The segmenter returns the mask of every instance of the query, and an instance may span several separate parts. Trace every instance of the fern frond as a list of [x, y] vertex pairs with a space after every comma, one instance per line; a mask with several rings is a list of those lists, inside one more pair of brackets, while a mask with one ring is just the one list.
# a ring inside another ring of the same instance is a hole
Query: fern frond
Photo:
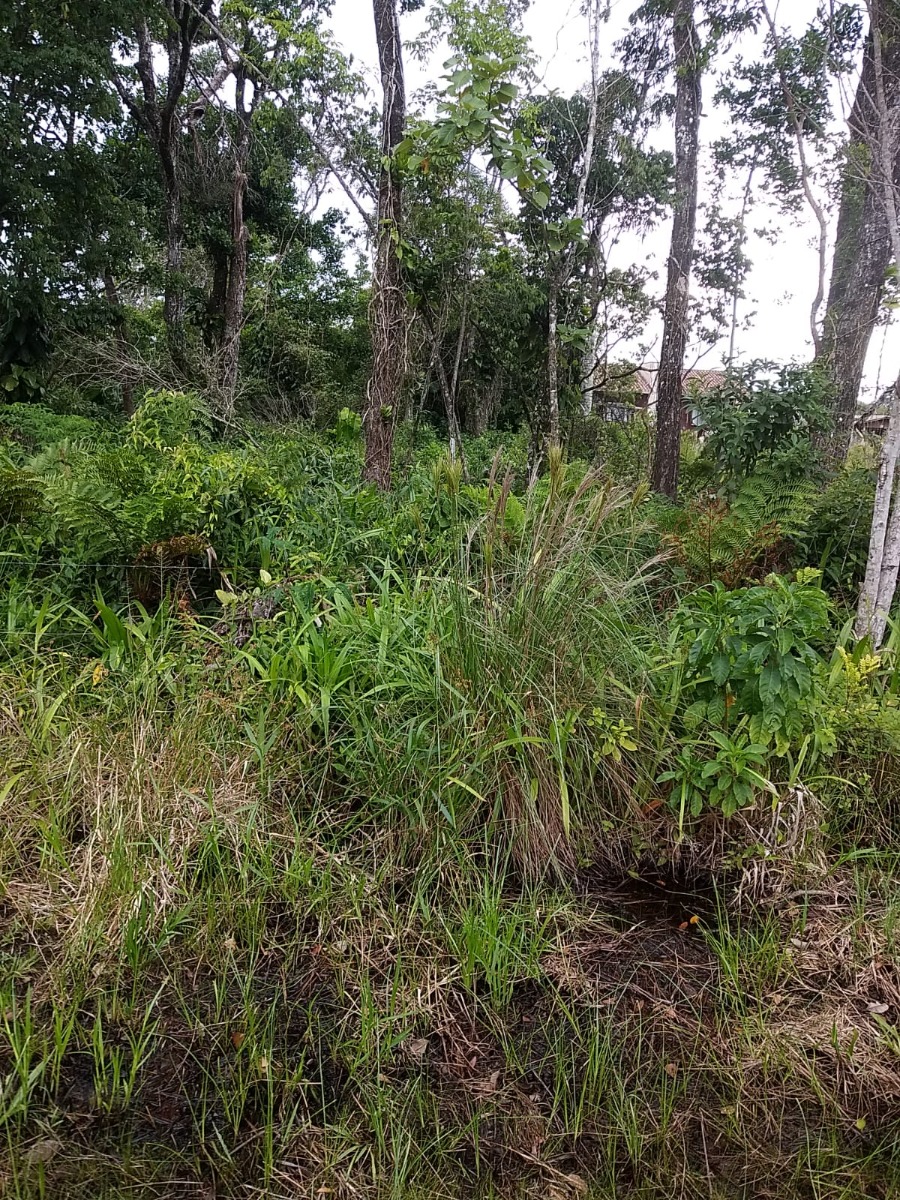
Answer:
[[44, 501], [44, 492], [39, 479], [28, 470], [14, 467], [0, 467], [0, 526], [24, 523], [42, 510]]
[[817, 492], [815, 485], [805, 480], [785, 481], [773, 471], [761, 470], [747, 478], [742, 484], [733, 502], [731, 512], [749, 529], [759, 529], [765, 526], [777, 526], [779, 534], [785, 538], [795, 538], [804, 531], [814, 508]]

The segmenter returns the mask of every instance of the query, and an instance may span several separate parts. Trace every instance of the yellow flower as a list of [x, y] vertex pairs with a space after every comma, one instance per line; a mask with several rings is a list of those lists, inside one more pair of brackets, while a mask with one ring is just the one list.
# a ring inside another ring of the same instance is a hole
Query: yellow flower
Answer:
[[98, 662], [95, 667], [92, 674], [92, 685], [96, 686], [100, 684], [105, 676], [109, 673], [107, 668], [103, 664]]

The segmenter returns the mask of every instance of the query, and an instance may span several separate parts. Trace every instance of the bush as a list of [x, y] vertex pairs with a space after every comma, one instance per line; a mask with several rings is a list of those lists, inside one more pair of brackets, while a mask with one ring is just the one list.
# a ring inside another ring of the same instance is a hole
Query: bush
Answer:
[[26, 403], [0, 405], [0, 440], [9, 454], [21, 461], [38, 450], [59, 442], [94, 437], [102, 427], [95, 421], [82, 416], [60, 415], [41, 405]]
[[722, 482], [732, 490], [764, 464], [781, 479], [807, 478], [820, 462], [814, 439], [830, 427], [830, 384], [817, 368], [806, 366], [781, 366], [757, 361], [750, 364], [717, 388], [697, 397], [695, 402], [705, 437], [705, 453], [714, 465]]
[[771, 575], [764, 585], [728, 590], [719, 582], [686, 598], [673, 617], [672, 642], [680, 661], [677, 678], [678, 714], [685, 736], [672, 767], [660, 776], [660, 782], [672, 783], [672, 801], [679, 811], [681, 825], [687, 812], [696, 817], [708, 806], [720, 808], [726, 816], [754, 803], [761, 789], [776, 791], [769, 779], [771, 758], [794, 754], [810, 769], [820, 756], [834, 752], [835, 730], [828, 720], [821, 650], [830, 629], [828, 598], [818, 585], [818, 572], [801, 570], [793, 580]]
[[818, 493], [805, 529], [797, 538], [797, 557], [799, 561], [816, 565], [822, 570], [825, 581], [840, 599], [851, 605], [855, 603], [858, 590], [864, 576], [869, 544], [875, 488], [875, 470], [866, 466], [857, 466], [850, 464], [839, 472], [823, 491]]
[[760, 473], [744, 480], [729, 504], [725, 499], [707, 496], [690, 501], [683, 509], [661, 506], [657, 510], [659, 523], [664, 531], [664, 544], [670, 549], [680, 577], [696, 584], [719, 580], [727, 587], [762, 578], [773, 571], [786, 569], [793, 554], [793, 540], [804, 533], [815, 496], [814, 486], [806, 481], [783, 481], [769, 473]]
[[652, 451], [650, 427], [644, 415], [637, 415], [629, 422], [612, 421], [593, 414], [574, 416], [565, 421], [563, 431], [568, 452], [573, 459], [581, 459], [598, 468], [616, 484], [636, 483], [648, 476]]

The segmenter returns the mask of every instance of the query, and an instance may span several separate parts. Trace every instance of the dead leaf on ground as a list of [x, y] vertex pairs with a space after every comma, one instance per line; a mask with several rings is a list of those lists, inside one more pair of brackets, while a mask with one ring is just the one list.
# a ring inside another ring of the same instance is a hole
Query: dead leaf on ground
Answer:
[[472, 1081], [469, 1085], [472, 1092], [477, 1096], [486, 1097], [495, 1094], [498, 1089], [498, 1083], [500, 1074], [499, 1070], [493, 1072], [489, 1078], [480, 1080]]
[[882, 1015], [888, 1012], [890, 1008], [890, 1005], [886, 1003], [875, 1001], [870, 1001], [867, 1005], [867, 1011], [874, 1015]]
[[33, 1143], [26, 1151], [23, 1157], [25, 1162], [30, 1165], [45, 1164], [49, 1162], [54, 1158], [61, 1146], [60, 1142], [53, 1138], [46, 1138]]
[[429, 1047], [429, 1043], [427, 1038], [422, 1037], [412, 1040], [408, 1045], [409, 1052], [413, 1057], [421, 1059], [425, 1054]]

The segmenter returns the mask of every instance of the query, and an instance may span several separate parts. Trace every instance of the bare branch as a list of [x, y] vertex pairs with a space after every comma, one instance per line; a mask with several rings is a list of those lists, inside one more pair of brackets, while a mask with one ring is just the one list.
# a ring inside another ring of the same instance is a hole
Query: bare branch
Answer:
[[794, 134], [801, 171], [801, 184], [805, 199], [818, 224], [818, 273], [817, 288], [810, 312], [810, 328], [816, 356], [821, 350], [821, 331], [819, 325], [819, 315], [825, 296], [825, 282], [827, 270], [828, 226], [827, 216], [812, 187], [812, 172], [809, 164], [801, 119], [797, 103], [781, 61], [783, 45], [767, 2], [763, 0], [761, 9], [770, 31], [782, 93], [784, 97]]

